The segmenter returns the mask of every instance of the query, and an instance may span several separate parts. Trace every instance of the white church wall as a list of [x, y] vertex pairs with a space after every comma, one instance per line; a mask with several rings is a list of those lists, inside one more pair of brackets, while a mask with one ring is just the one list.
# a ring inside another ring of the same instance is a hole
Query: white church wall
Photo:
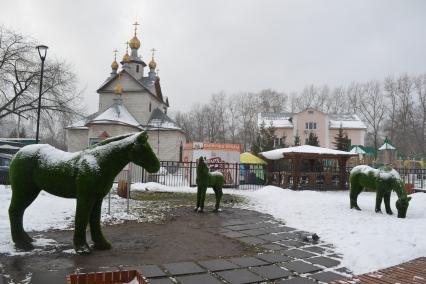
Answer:
[[67, 151], [69, 152], [73, 152], [80, 151], [86, 147], [87, 147], [88, 143], [88, 134], [89, 130], [87, 129], [68, 129], [66, 130], [67, 140]]
[[[183, 146], [186, 141], [186, 137], [182, 132], [178, 131], [166, 131], [148, 130], [149, 138], [149, 142], [151, 146], [155, 153], [161, 161], [179, 161], [180, 150], [181, 142]], [[157, 149], [159, 144], [159, 150]]]
[[88, 135], [89, 139], [92, 138], [98, 138], [104, 131], [111, 137], [121, 135], [128, 133], [140, 132], [141, 130], [137, 128], [131, 126], [121, 125], [96, 124], [94, 124], [89, 127], [91, 128], [90, 129]]
[[[124, 106], [128, 109], [131, 114], [142, 124], [146, 124], [152, 112], [157, 106], [162, 110], [161, 106], [162, 104], [151, 95], [145, 92], [134, 92], [130, 93], [126, 92], [123, 92], [122, 97]], [[102, 113], [114, 103], [113, 99], [117, 96], [113, 93], [101, 93], [99, 103], [99, 109]], [[151, 113], [149, 110], [149, 104], [151, 101]]]

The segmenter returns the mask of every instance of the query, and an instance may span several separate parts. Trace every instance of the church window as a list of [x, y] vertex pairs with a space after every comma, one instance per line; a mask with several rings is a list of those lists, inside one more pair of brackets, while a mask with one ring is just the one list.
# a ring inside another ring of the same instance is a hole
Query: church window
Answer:
[[150, 101], [149, 104], [149, 112], [151, 112], [152, 106]]
[[139, 65], [137, 65], [136, 68], [136, 72], [139, 73]]

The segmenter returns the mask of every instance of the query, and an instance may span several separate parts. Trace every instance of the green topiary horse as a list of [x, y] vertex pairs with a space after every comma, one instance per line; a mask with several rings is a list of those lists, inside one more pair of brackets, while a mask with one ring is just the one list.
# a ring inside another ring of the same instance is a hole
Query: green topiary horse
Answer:
[[146, 132], [131, 134], [113, 137], [80, 152], [72, 153], [62, 151], [45, 144], [30, 145], [22, 148], [15, 156], [10, 165], [10, 178], [12, 190], [12, 197], [9, 212], [12, 238], [17, 248], [27, 250], [33, 249], [32, 238], [23, 230], [23, 216], [26, 209], [36, 198], [42, 189], [54, 195], [67, 198], [77, 198], [75, 221], [75, 229], [73, 241], [75, 250], [78, 254], [87, 254], [92, 251], [86, 241], [86, 229], [89, 222], [91, 235], [94, 244], [93, 248], [103, 250], [112, 248], [110, 244], [105, 238], [101, 230], [100, 220], [102, 203], [103, 199], [111, 189], [114, 179], [127, 163], [132, 162], [143, 167], [149, 172], [157, 172], [160, 166], [159, 161], [148, 143], [148, 136]]
[[219, 210], [220, 202], [223, 194], [222, 190], [224, 183], [224, 178], [221, 172], [217, 172], [209, 173], [209, 170], [207, 166], [203, 157], [200, 157], [198, 161], [197, 170], [196, 169], [197, 175], [196, 179], [197, 189], [197, 203], [194, 211], [203, 212], [206, 193], [208, 187], [212, 187], [215, 193], [216, 201], [214, 212], [218, 212]]
[[411, 197], [408, 197], [404, 188], [404, 184], [396, 170], [387, 167], [383, 167], [379, 169], [375, 169], [364, 165], [353, 167], [350, 174], [350, 208], [361, 210], [357, 203], [357, 198], [360, 192], [365, 188], [376, 189], [376, 200], [375, 211], [381, 214], [381, 205], [383, 198], [385, 204], [386, 214], [393, 214], [390, 205], [390, 199], [392, 190], [395, 191], [398, 196], [398, 200], [396, 202], [396, 207], [398, 211], [398, 218], [405, 218]]

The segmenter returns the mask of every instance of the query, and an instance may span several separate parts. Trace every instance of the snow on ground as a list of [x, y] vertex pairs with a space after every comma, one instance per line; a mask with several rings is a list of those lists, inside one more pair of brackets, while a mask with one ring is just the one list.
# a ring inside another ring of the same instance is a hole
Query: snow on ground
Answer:
[[[288, 226], [318, 234], [323, 241], [335, 244], [335, 250], [343, 255], [342, 264], [357, 274], [363, 273], [394, 265], [421, 256], [426, 256], [426, 194], [421, 193], [413, 194], [408, 210], [406, 219], [396, 218], [395, 202], [397, 197], [393, 193], [391, 202], [394, 215], [378, 214], [374, 213], [375, 193], [365, 192], [359, 195], [358, 202], [363, 211], [350, 210], [348, 192], [293, 191], [270, 186], [256, 190], [246, 190], [224, 189], [225, 193], [238, 194], [248, 198], [248, 204], [243, 207], [272, 215], [276, 218], [285, 221]], [[41, 231], [51, 229], [70, 229], [73, 225], [75, 206], [75, 200], [61, 198], [42, 192], [33, 204], [28, 208], [24, 217], [24, 226], [27, 231]], [[22, 254], [15, 251], [10, 236], [10, 230], [7, 210], [9, 206], [11, 194], [10, 187], [0, 186], [0, 253], [15, 254]], [[139, 215], [132, 210], [130, 214], [126, 214], [126, 200], [113, 195], [111, 201], [111, 215], [106, 214], [108, 206], [107, 199], [103, 204], [103, 215], [102, 219], [104, 223], [119, 223], [125, 220], [144, 220], [144, 216]], [[196, 188], [164, 186], [154, 183], [133, 184], [131, 189], [141, 191], [196, 192]], [[55, 241], [46, 239], [41, 236], [36, 236], [36, 246], [51, 245]], [[133, 209], [145, 206], [139, 201], [131, 200], [130, 207]], [[212, 188], [207, 192], [213, 194]]]
[[[358, 198], [358, 203], [362, 211], [349, 210], [349, 196], [348, 192], [293, 191], [272, 186], [268, 186], [256, 191], [246, 191], [241, 193], [250, 199], [249, 208], [272, 215], [276, 218], [284, 220], [289, 226], [318, 234], [322, 240], [334, 244], [337, 252], [343, 254], [342, 264], [357, 274], [368, 272], [394, 265], [417, 257], [426, 256], [426, 194], [420, 193], [413, 194], [407, 214], [407, 218], [403, 219], [395, 217], [397, 212], [395, 207], [396, 195], [392, 193], [391, 205], [395, 215], [380, 214], [374, 213], [375, 201], [375, 193], [369, 192], [362, 192]], [[381, 208], [384, 212], [384, 204]]]

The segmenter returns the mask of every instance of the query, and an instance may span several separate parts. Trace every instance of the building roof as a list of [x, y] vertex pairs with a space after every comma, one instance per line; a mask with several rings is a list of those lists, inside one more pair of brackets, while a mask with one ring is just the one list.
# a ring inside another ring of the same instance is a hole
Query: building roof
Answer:
[[368, 129], [365, 125], [356, 114], [329, 114], [329, 128], [332, 129], [337, 129], [341, 127], [345, 129]]
[[295, 114], [289, 113], [280, 113], [260, 112], [262, 113], [258, 113], [258, 126], [260, 127], [262, 123], [263, 122], [264, 122], [266, 127], [270, 126], [272, 121], [272, 123], [273, 127], [284, 128], [293, 128], [292, 117]]
[[[259, 128], [263, 121], [266, 127], [270, 126], [272, 121], [272, 125], [277, 128], [293, 128], [293, 117], [298, 114], [292, 113], [288, 113], [284, 112], [278, 113], [262, 112], [258, 114], [258, 124]], [[328, 114], [329, 122], [329, 129], [337, 129], [341, 127], [345, 129], [368, 129], [365, 125], [356, 114]]]
[[352, 153], [361, 154], [366, 154], [366, 150], [365, 152], [359, 145], [354, 145], [352, 149], [348, 152]]
[[258, 157], [248, 152], [245, 152], [240, 154], [240, 163], [247, 164], [267, 164], [265, 161]]
[[306, 155], [306, 154], [310, 155], [314, 154], [320, 156], [328, 156], [339, 157], [337, 156], [347, 157], [356, 155], [356, 154], [344, 151], [336, 150], [327, 148], [319, 147], [308, 145], [301, 145], [303, 146], [298, 146], [286, 148], [277, 149], [260, 153], [264, 158], [271, 160], [277, 160], [285, 158], [287, 156], [293, 156], [296, 154]]
[[109, 108], [102, 112], [97, 112], [88, 116], [77, 122], [67, 127], [67, 128], [72, 129], [88, 129], [88, 124], [118, 124], [131, 126], [136, 127], [142, 129], [139, 123], [121, 102], [118, 101], [121, 99], [117, 99]]
[[146, 126], [148, 128], [156, 128], [174, 130], [183, 130], [169, 117], [168, 117], [166, 113], [162, 112], [159, 108], [155, 108], [152, 113], [150, 117]]
[[110, 123], [127, 125], [136, 127], [140, 129], [140, 124], [127, 109], [123, 104], [114, 104], [103, 112], [97, 115], [85, 123], [88, 124], [106, 124]]

